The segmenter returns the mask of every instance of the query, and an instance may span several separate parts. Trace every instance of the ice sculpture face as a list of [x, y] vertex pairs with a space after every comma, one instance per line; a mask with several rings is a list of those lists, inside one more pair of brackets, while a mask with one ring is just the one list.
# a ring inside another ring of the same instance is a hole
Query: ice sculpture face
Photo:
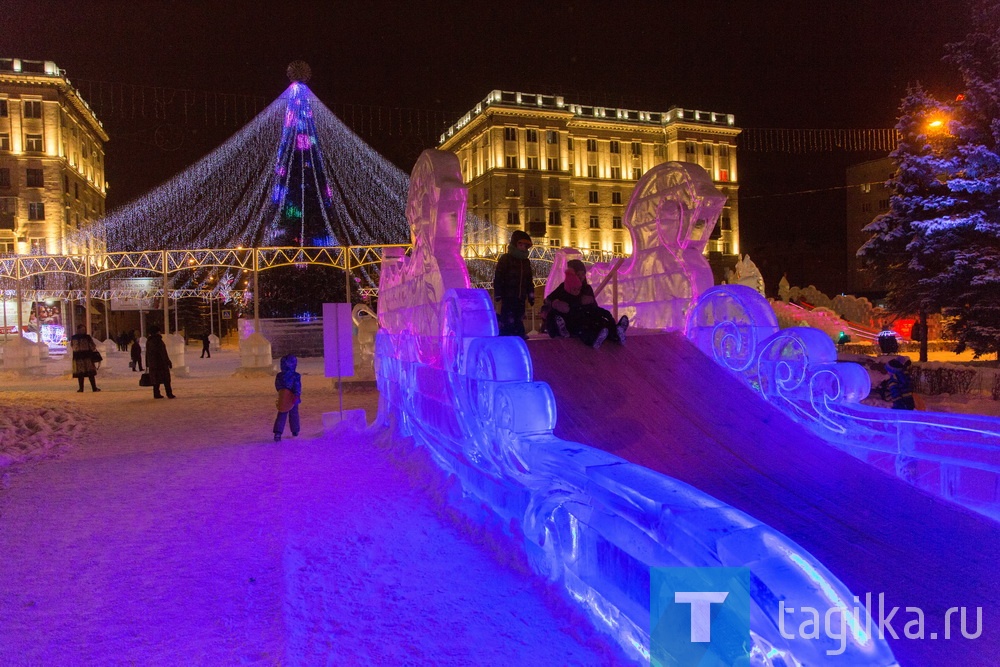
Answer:
[[[618, 306], [638, 327], [654, 329], [683, 329], [687, 308], [695, 298], [714, 284], [711, 269], [703, 252], [727, 198], [714, 185], [703, 168], [689, 163], [668, 162], [650, 169], [637, 185], [630, 200], [623, 224], [632, 232], [633, 256], [619, 271], [618, 290]], [[591, 268], [591, 282], [598, 285], [608, 273], [611, 266], [598, 264]], [[597, 297], [602, 306], [612, 308], [613, 296], [606, 289]]]

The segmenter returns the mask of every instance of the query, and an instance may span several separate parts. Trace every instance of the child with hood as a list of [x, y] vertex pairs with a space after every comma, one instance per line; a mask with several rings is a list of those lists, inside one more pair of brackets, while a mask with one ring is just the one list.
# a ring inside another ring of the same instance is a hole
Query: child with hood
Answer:
[[302, 387], [300, 374], [296, 372], [297, 364], [297, 358], [289, 353], [280, 359], [280, 370], [275, 377], [275, 387], [278, 394], [276, 403], [277, 413], [273, 428], [274, 442], [280, 442], [287, 418], [292, 436], [297, 436], [300, 429], [298, 406], [301, 400]]
[[881, 383], [878, 388], [883, 400], [892, 402], [892, 409], [909, 410], [914, 410], [916, 406], [913, 394], [913, 385], [908, 373], [911, 363], [910, 359], [906, 357], [897, 357], [887, 362], [886, 367], [889, 377]]
[[624, 345], [625, 341], [625, 333], [629, 325], [628, 316], [622, 316], [616, 323], [611, 313], [597, 304], [592, 286], [587, 282], [585, 265], [581, 260], [573, 259], [567, 263], [564, 282], [545, 298], [544, 306], [546, 329], [551, 337], [578, 337], [587, 345], [597, 350], [608, 338]]
[[500, 256], [496, 266], [493, 284], [495, 299], [500, 302], [500, 313], [498, 319], [500, 336], [518, 336], [525, 337], [525, 330], [523, 322], [525, 311], [525, 299], [533, 307], [535, 298], [532, 270], [528, 257], [532, 242], [530, 237], [525, 231], [517, 230], [512, 233], [507, 253]]

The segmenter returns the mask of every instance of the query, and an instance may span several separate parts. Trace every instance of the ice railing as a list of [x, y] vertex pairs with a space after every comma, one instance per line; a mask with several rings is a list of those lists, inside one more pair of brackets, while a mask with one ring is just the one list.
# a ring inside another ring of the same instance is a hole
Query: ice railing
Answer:
[[835, 345], [828, 335], [816, 329], [804, 327], [779, 329], [774, 312], [766, 300], [753, 290], [742, 286], [719, 286], [705, 292], [689, 312], [686, 334], [700, 349], [743, 380], [773, 404], [829, 442], [860, 458], [918, 487], [990, 517], [1000, 520], [1000, 419], [981, 416], [893, 410], [868, 406], [860, 403], [871, 392], [868, 371], [855, 363], [838, 363]]
[[466, 194], [455, 155], [431, 150], [423, 152], [412, 173], [408, 213], [415, 240], [413, 255], [389, 259], [381, 275], [380, 329], [376, 338], [376, 376], [380, 393], [379, 423], [390, 435], [426, 448], [434, 462], [462, 489], [455, 500], [474, 519], [500, 526], [522, 545], [533, 568], [556, 584], [584, 609], [595, 625], [610, 634], [637, 663], [649, 664], [650, 567], [748, 567], [751, 574], [751, 642], [748, 665], [826, 664], [840, 645], [835, 639], [788, 638], [779, 631], [779, 603], [843, 614], [849, 625], [841, 665], [896, 665], [887, 643], [867, 631], [867, 615], [852, 621], [852, 592], [801, 547], [768, 526], [686, 484], [591, 447], [555, 438], [556, 404], [548, 384], [532, 381], [532, 364], [525, 342], [517, 337], [498, 337], [494, 306], [486, 290], [470, 289], [458, 254]]

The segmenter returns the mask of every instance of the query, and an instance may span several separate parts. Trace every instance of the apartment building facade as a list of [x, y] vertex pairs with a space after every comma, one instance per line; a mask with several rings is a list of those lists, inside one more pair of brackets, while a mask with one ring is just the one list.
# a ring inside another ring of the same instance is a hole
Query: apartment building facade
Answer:
[[623, 225], [626, 205], [638, 180], [652, 167], [666, 161], [692, 162], [703, 166], [729, 200], [707, 248], [713, 264], [733, 265], [739, 252], [738, 176], [736, 138], [740, 132], [732, 115], [675, 108], [662, 113], [572, 104], [557, 96], [494, 90], [441, 136], [439, 148], [457, 153], [469, 194], [468, 212], [491, 224], [480, 226], [480, 238], [466, 238], [468, 243], [503, 244], [515, 228], [527, 231], [537, 244], [600, 250], [627, 255], [632, 252], [632, 239]]
[[71, 234], [104, 215], [106, 193], [104, 144], [109, 138], [98, 119], [61, 70], [52, 62], [0, 57], [0, 254], [55, 254], [79, 252]]
[[847, 273], [847, 292], [851, 294], [867, 294], [875, 288], [875, 275], [869, 270], [864, 269], [856, 253], [871, 236], [862, 230], [876, 217], [888, 211], [892, 191], [884, 184], [895, 175], [896, 166], [892, 158], [886, 157], [849, 166], [846, 171], [846, 219], [847, 255], [846, 259]]

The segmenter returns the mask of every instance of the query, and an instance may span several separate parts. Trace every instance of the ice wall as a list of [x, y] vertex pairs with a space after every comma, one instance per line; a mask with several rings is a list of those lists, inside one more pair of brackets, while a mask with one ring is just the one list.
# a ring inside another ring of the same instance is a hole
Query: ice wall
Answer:
[[835, 345], [826, 333], [810, 327], [779, 329], [773, 309], [756, 291], [743, 285], [718, 286], [704, 293], [690, 311], [685, 333], [697, 346], [779, 408], [832, 444], [925, 490], [1000, 520], [1000, 419], [980, 416], [893, 410], [859, 404], [871, 392], [868, 371], [855, 363], [838, 363]]
[[[683, 328], [688, 308], [700, 294], [714, 285], [713, 273], [703, 252], [727, 199], [715, 186], [706, 171], [698, 165], [678, 162], [666, 162], [649, 170], [637, 183], [626, 209], [623, 225], [631, 233], [633, 253], [618, 270], [618, 312], [629, 316], [633, 325], [642, 328], [679, 330]], [[611, 264], [595, 264], [589, 271], [589, 282], [598, 286], [611, 269]], [[607, 288], [597, 298], [602, 306], [612, 310], [612, 289]]]
[[[852, 593], [808, 553], [773, 529], [685, 484], [590, 447], [553, 436], [557, 408], [548, 384], [532, 381], [532, 362], [523, 339], [498, 336], [494, 307], [486, 290], [469, 289], [459, 251], [465, 198], [455, 155], [425, 150], [413, 172], [408, 213], [416, 244], [412, 256], [391, 260], [383, 273], [375, 361], [380, 397], [379, 424], [427, 449], [437, 464], [462, 487], [462, 508], [482, 520], [486, 511], [522, 543], [533, 567], [564, 590], [639, 663], [649, 662], [650, 567], [749, 567], [751, 574], [751, 641], [747, 665], [826, 664], [839, 642], [832, 639], [787, 639], [778, 628], [778, 604], [850, 613]], [[865, 617], [850, 631], [841, 659], [844, 665], [895, 665], [887, 644], [864, 630]], [[680, 311], [665, 306], [662, 311], [676, 316]]]

